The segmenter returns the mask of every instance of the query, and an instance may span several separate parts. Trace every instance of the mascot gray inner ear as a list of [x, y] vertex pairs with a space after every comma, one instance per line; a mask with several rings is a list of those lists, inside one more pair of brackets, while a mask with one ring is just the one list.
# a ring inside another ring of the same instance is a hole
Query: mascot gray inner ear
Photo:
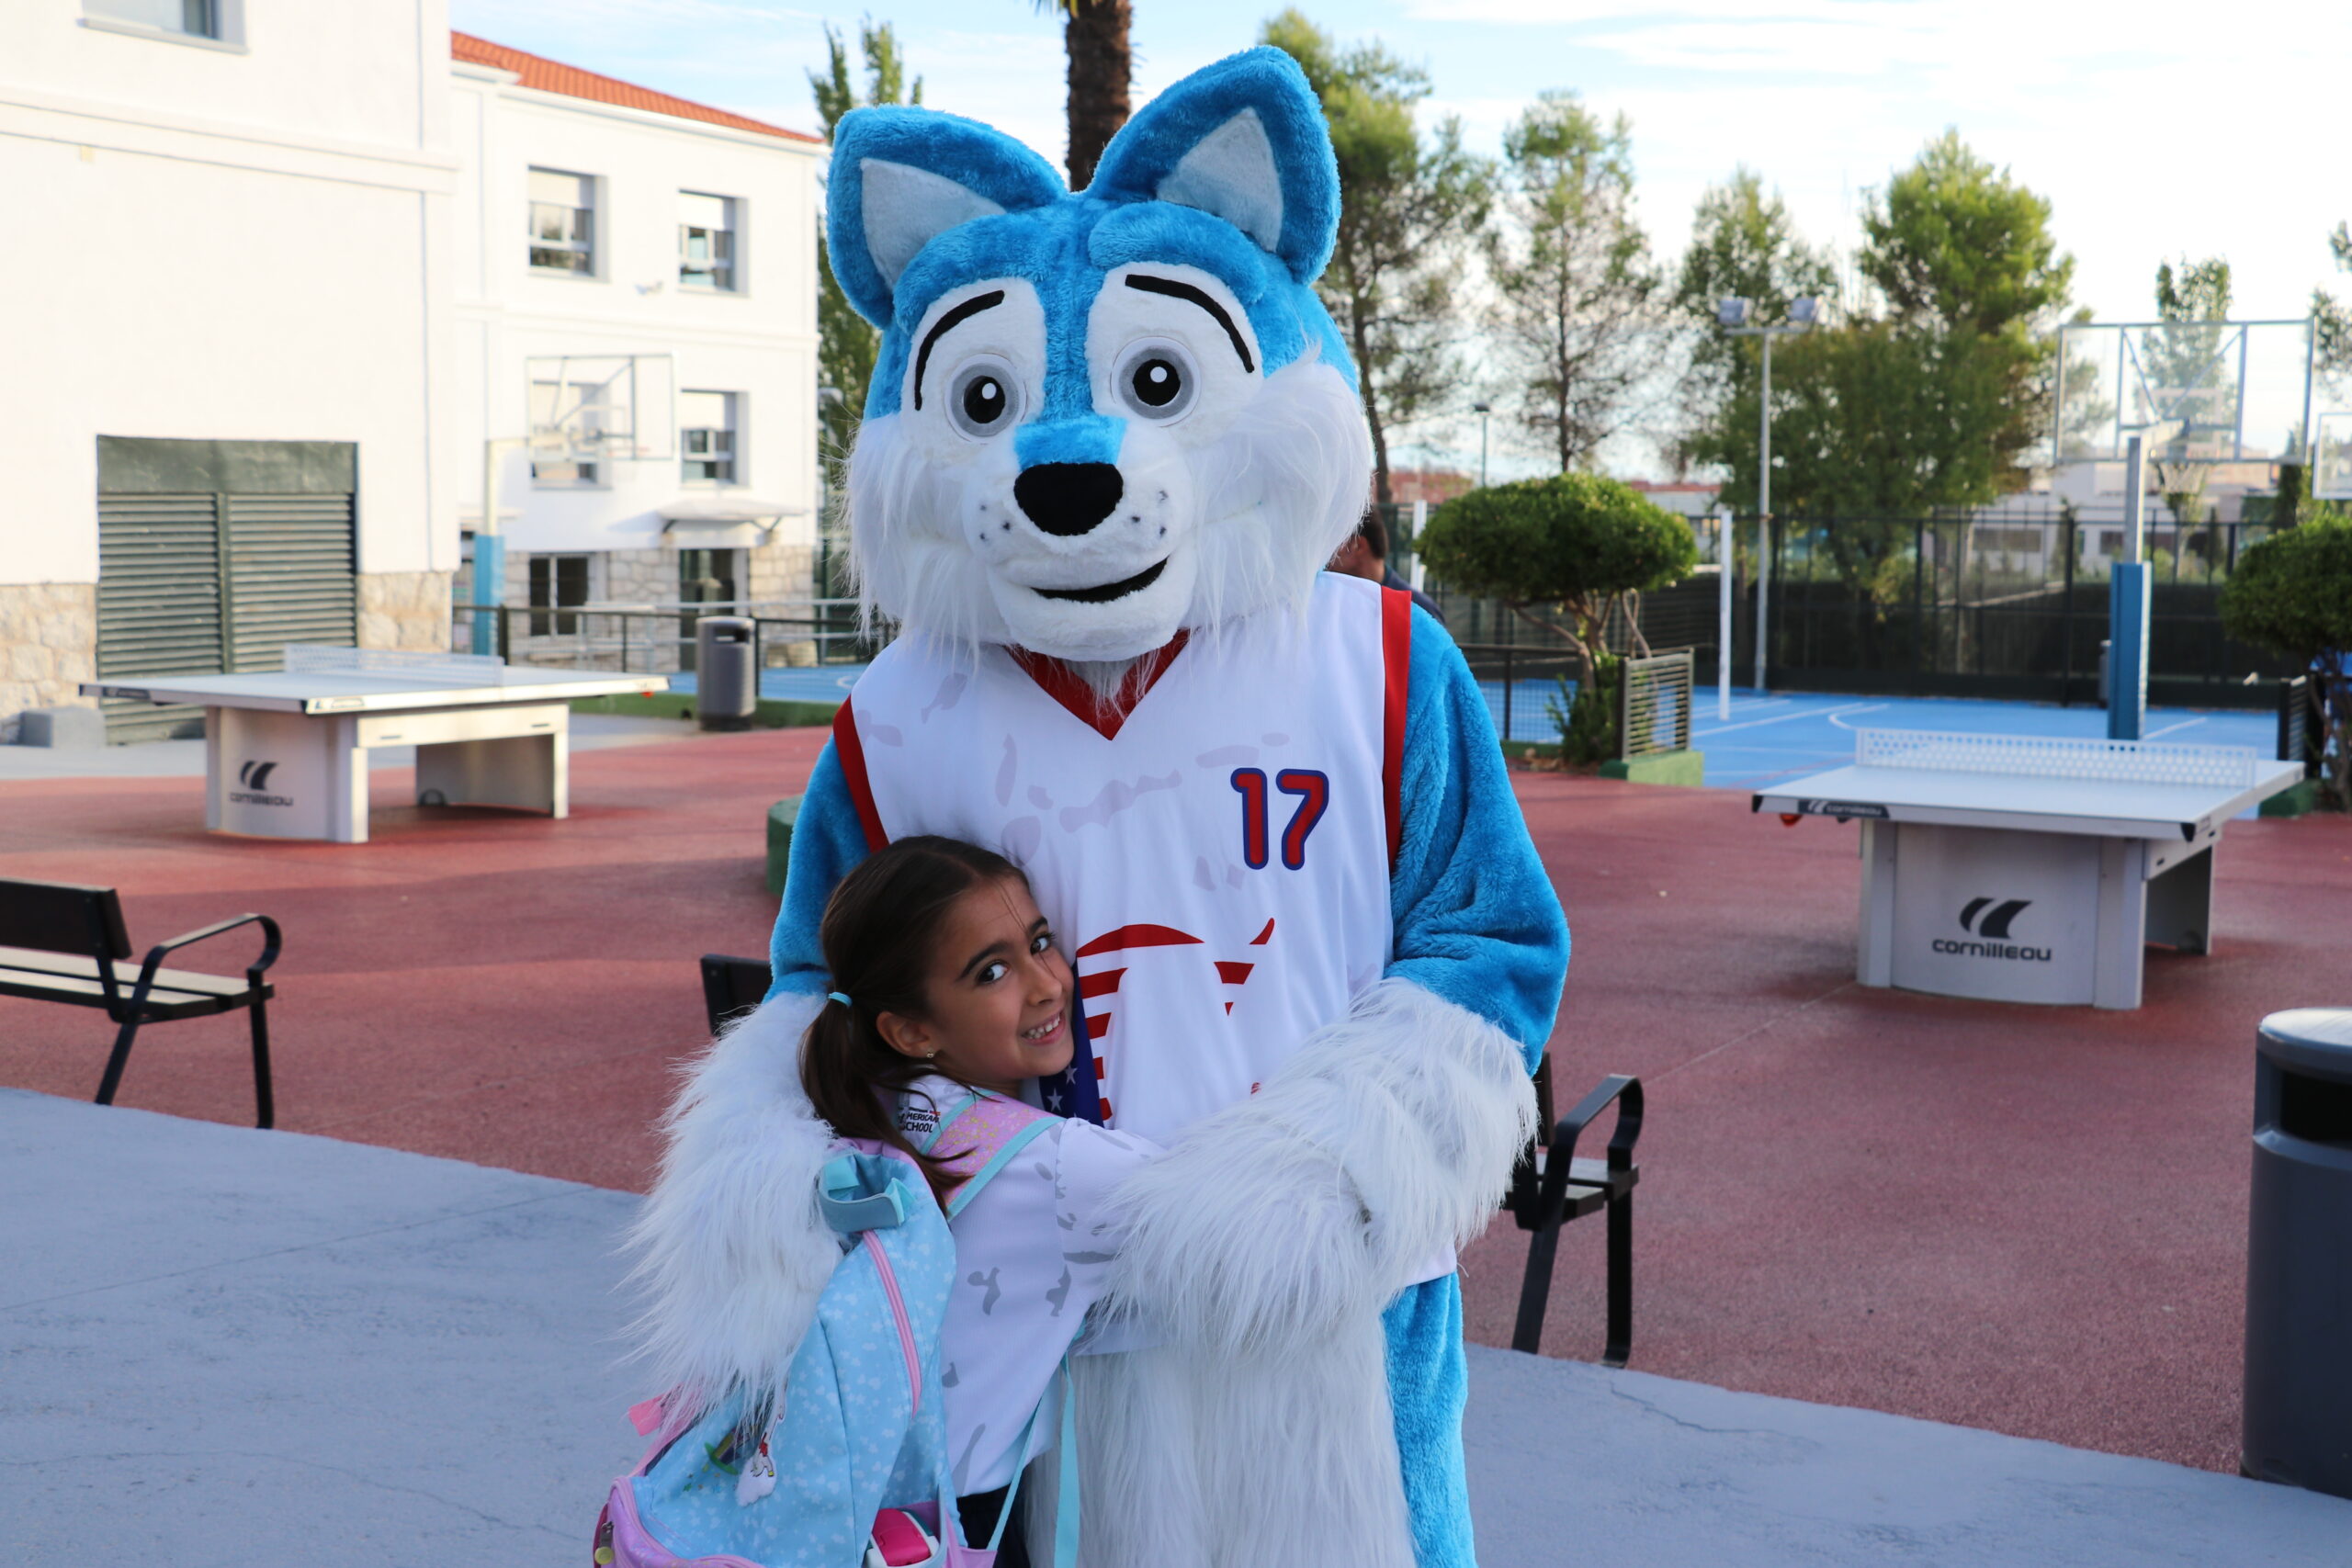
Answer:
[[1160, 200], [1196, 209], [1227, 220], [1271, 253], [1277, 250], [1282, 234], [1283, 206], [1280, 177], [1272, 143], [1255, 108], [1242, 110], [1196, 144], [1159, 183], [1154, 194]]
[[861, 214], [868, 255], [886, 284], [894, 287], [905, 268], [930, 240], [944, 231], [975, 219], [1001, 214], [1004, 208], [946, 177], [918, 167], [870, 157], [860, 161]]

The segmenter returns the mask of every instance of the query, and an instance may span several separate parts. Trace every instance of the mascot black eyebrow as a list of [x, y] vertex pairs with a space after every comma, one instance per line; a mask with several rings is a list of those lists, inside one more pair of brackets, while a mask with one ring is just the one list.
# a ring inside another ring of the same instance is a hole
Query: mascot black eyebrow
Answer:
[[853, 303], [886, 333], [846, 489], [854, 564], [868, 611], [902, 629], [858, 683], [807, 787], [774, 946], [775, 990], [699, 1064], [671, 1118], [668, 1155], [640, 1225], [650, 1351], [671, 1381], [707, 1393], [779, 1387], [838, 1249], [816, 1214], [812, 1179], [829, 1140], [797, 1086], [797, 1042], [828, 990], [815, 933], [830, 889], [874, 847], [905, 834], [944, 833], [996, 849], [1023, 868], [1080, 972], [1101, 1114], [1170, 1150], [1122, 1190], [1132, 1237], [1116, 1266], [1117, 1292], [1155, 1325], [1154, 1348], [1079, 1360], [1088, 1568], [1468, 1568], [1474, 1560], [1459, 1429], [1466, 1385], [1454, 1250], [1486, 1226], [1534, 1116], [1529, 1073], [1550, 1031], [1568, 956], [1566, 926], [1513, 797], [1482, 697], [1447, 634], [1400, 593], [1319, 570], [1361, 516], [1371, 463], [1351, 363], [1311, 284], [1331, 254], [1338, 179], [1320, 108], [1294, 62], [1261, 48], [1199, 71], [1137, 113], [1075, 195], [1035, 152], [983, 125], [917, 108], [860, 109], [841, 122], [828, 186], [831, 259]]

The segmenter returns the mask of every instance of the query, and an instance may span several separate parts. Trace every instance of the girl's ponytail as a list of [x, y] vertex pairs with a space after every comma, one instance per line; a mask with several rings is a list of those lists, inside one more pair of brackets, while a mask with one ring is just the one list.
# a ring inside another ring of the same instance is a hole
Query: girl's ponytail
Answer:
[[902, 1055], [883, 1038], [875, 1021], [884, 1011], [919, 1019], [926, 1014], [925, 980], [941, 926], [955, 903], [970, 889], [1021, 875], [1017, 868], [999, 855], [962, 840], [922, 835], [887, 844], [843, 877], [829, 901], [820, 927], [820, 943], [831, 973], [829, 989], [851, 999], [830, 997], [804, 1035], [800, 1066], [802, 1085], [815, 1111], [840, 1136], [876, 1141], [915, 1160], [943, 1208], [955, 1183], [936, 1159], [918, 1152], [897, 1123], [897, 1097], [933, 1069], [927, 1062]]

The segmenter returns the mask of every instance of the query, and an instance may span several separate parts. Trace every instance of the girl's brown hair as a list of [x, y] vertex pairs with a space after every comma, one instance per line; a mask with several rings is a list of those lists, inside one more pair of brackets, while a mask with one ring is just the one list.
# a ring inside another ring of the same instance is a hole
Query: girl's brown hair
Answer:
[[830, 989], [851, 998], [849, 1004], [830, 999], [809, 1026], [803, 1043], [799, 1076], [815, 1111], [842, 1137], [876, 1140], [915, 1159], [943, 1207], [955, 1183], [938, 1160], [918, 1152], [897, 1123], [897, 1096], [935, 1066], [899, 1053], [883, 1038], [875, 1021], [885, 1011], [920, 1020], [928, 1013], [925, 983], [941, 928], [952, 906], [972, 889], [1023, 876], [1018, 868], [998, 854], [956, 839], [926, 835], [895, 840], [874, 853], [842, 879], [828, 902], [820, 928], [820, 944], [831, 974]]

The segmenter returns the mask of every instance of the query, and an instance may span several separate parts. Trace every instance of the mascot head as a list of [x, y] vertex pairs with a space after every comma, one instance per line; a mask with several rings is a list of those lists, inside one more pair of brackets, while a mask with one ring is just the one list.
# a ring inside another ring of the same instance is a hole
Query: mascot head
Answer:
[[1337, 173], [1319, 105], [1294, 61], [1261, 47], [1188, 76], [1134, 117], [1105, 150], [1091, 186], [1076, 195], [1026, 146], [971, 120], [911, 107], [862, 108], [839, 124], [828, 191], [830, 262], [849, 299], [884, 335], [846, 487], [854, 559], [867, 604], [904, 625], [969, 643], [1008, 643], [1071, 660], [1122, 660], [1304, 592], [1361, 514], [1371, 457], [1350, 358], [1311, 286], [1332, 251], [1339, 209]]

